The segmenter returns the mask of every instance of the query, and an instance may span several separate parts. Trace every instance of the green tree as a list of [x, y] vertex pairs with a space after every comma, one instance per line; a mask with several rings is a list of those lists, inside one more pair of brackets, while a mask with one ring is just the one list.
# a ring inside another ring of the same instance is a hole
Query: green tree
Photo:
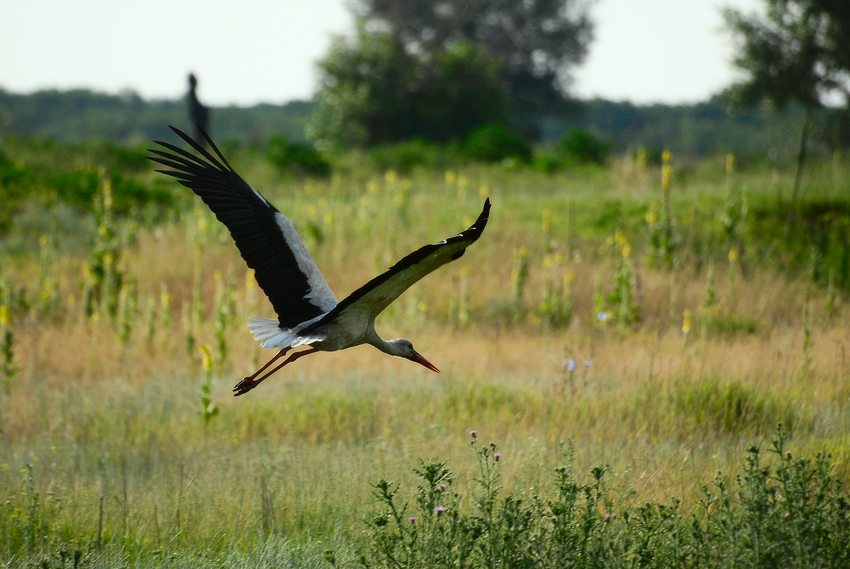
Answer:
[[368, 145], [390, 143], [419, 137], [438, 142], [461, 139], [477, 126], [493, 122], [504, 122], [508, 117], [507, 92], [500, 78], [500, 63], [485, 47], [469, 42], [456, 42], [432, 53], [419, 53], [406, 48], [394, 35], [380, 31], [370, 31], [361, 23], [354, 38], [336, 38], [327, 57], [319, 63], [321, 85], [316, 97], [317, 106], [308, 127], [311, 138], [323, 144]]
[[795, 203], [798, 195], [813, 111], [829, 97], [838, 94], [843, 95], [846, 102], [850, 102], [850, 50], [850, 4], [844, 0], [766, 0], [766, 16], [746, 15], [736, 9], [725, 9], [724, 14], [727, 26], [739, 40], [738, 53], [733, 63], [746, 73], [746, 77], [729, 88], [727, 94], [735, 105], [748, 106], [767, 100], [780, 110], [790, 102], [797, 102], [806, 109], [799, 148], [795, 181], [790, 204], [787, 229], [792, 225]]
[[528, 131], [536, 130], [535, 119], [539, 115], [567, 109], [566, 102], [573, 68], [584, 60], [594, 27], [587, 13], [591, 2], [587, 0], [527, 0], [519, 3], [513, 0], [357, 0], [353, 5], [355, 13], [365, 22], [390, 34], [410, 51], [425, 54], [437, 53], [453, 43], [467, 41], [482, 45], [503, 62], [501, 73], [510, 94], [512, 112], [518, 124]]

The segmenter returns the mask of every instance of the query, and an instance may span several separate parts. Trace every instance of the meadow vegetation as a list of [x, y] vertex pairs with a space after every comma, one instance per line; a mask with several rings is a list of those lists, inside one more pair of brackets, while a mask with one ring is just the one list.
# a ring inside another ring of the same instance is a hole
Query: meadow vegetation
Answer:
[[236, 147], [227, 152], [233, 166], [293, 220], [335, 293], [341, 298], [412, 249], [468, 227], [488, 195], [494, 203], [487, 231], [463, 258], [415, 285], [377, 320], [383, 337], [405, 336], [442, 371], [440, 376], [365, 347], [298, 360], [245, 397], [232, 398], [231, 387], [273, 354], [257, 348], [246, 326], [248, 316], [273, 314], [222, 225], [187, 191], [137, 161], [142, 149], [107, 149], [7, 140], [1, 147], [5, 198], [16, 204], [0, 245], [0, 556], [8, 566], [73, 567], [497, 566], [520, 567], [847, 566], [850, 422], [847, 350], [850, 279], [850, 169], [841, 155], [810, 167], [793, 228], [785, 231], [793, 169], [723, 156], [686, 163], [666, 154], [657, 166], [642, 153], [547, 172], [514, 162], [376, 169], [364, 153], [335, 157], [333, 175], [317, 179], [283, 174], [271, 157]]

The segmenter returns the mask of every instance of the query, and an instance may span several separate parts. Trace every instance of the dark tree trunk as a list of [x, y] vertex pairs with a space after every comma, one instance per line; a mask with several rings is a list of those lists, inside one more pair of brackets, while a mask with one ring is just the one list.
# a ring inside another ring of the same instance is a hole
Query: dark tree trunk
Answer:
[[791, 228], [794, 221], [796, 203], [801, 183], [802, 173], [806, 156], [808, 135], [813, 111], [813, 102], [810, 101], [807, 103], [799, 150], [794, 184], [789, 209], [785, 233], [786, 239], [789, 237]]

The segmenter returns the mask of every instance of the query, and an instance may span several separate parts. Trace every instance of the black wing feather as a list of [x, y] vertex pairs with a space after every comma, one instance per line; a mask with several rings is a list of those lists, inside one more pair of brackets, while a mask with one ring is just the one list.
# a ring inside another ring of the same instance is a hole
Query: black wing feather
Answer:
[[462, 256], [467, 248], [480, 237], [488, 221], [491, 204], [487, 197], [480, 215], [472, 226], [458, 234], [438, 243], [426, 245], [404, 257], [386, 271], [371, 280], [353, 292], [317, 322], [301, 332], [306, 333], [331, 321], [357, 311], [367, 312], [370, 318], [374, 319], [380, 312], [413, 284], [437, 268]]
[[183, 132], [172, 126], [172, 130], [192, 147], [200, 156], [166, 142], [154, 141], [169, 152], [152, 148], [149, 159], [172, 169], [157, 171], [175, 178], [198, 195], [230, 232], [244, 260], [255, 272], [256, 280], [271, 302], [283, 327], [290, 328], [320, 315], [325, 311], [305, 297], [311, 292], [308, 277], [300, 270], [296, 257], [286, 241], [276, 218], [278, 210], [247, 184], [233, 169], [207, 134], [203, 134], [216, 157]]

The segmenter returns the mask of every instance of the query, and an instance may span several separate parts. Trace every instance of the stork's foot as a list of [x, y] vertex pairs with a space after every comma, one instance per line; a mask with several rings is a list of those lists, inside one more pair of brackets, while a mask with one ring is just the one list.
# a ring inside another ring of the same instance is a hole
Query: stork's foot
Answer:
[[260, 381], [255, 380], [250, 377], [245, 377], [239, 382], [234, 386], [233, 390], [234, 396], [242, 395], [250, 391], [259, 385]]

